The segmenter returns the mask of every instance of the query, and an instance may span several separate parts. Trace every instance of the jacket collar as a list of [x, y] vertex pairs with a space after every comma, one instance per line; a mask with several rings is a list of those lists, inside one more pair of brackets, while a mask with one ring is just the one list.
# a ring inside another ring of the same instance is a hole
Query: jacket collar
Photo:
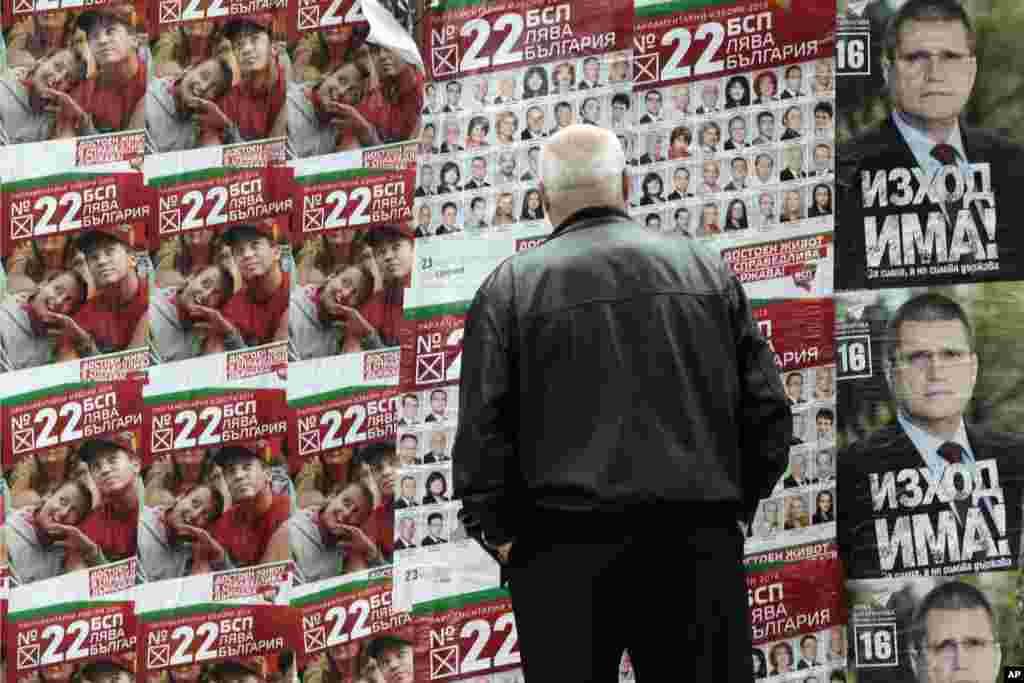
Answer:
[[587, 227], [594, 224], [600, 220], [612, 217], [617, 217], [629, 220], [631, 216], [623, 210], [607, 206], [586, 207], [574, 213], [557, 226], [549, 238], [550, 239], [579, 228]]

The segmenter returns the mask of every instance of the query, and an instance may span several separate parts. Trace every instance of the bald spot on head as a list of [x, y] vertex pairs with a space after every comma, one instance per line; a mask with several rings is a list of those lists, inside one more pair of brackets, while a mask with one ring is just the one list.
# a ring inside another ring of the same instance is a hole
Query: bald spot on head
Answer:
[[554, 226], [581, 208], [597, 206], [625, 207], [624, 187], [625, 155], [620, 143], [612, 132], [593, 125], [573, 125], [564, 129], [549, 139], [542, 149], [540, 168], [541, 172], [541, 191], [544, 196], [549, 219]]

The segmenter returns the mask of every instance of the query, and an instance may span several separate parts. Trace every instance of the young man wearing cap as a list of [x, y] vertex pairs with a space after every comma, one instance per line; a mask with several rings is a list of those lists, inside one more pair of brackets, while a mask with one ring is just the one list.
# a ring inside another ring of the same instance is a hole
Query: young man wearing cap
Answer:
[[340, 65], [317, 83], [289, 83], [287, 95], [288, 128], [289, 142], [296, 156], [300, 158], [371, 146], [381, 144], [374, 127], [357, 108], [364, 100], [367, 90], [367, 80], [354, 63], [347, 62]]
[[373, 250], [376, 261], [384, 283], [384, 288], [370, 299], [370, 304], [379, 306], [381, 313], [380, 320], [370, 320], [377, 323], [376, 328], [385, 346], [397, 345], [403, 313], [404, 290], [411, 285], [411, 273], [413, 261], [413, 246], [414, 236], [409, 226], [403, 223], [399, 225], [391, 224], [376, 227], [369, 235], [367, 240]]
[[268, 553], [270, 561], [294, 560], [300, 579], [305, 582], [317, 581], [383, 564], [384, 558], [376, 543], [362, 528], [367, 523], [374, 508], [375, 497], [372, 490], [363, 482], [354, 482], [337, 485], [325, 505], [299, 510], [289, 518], [288, 522], [280, 527], [271, 540]]
[[419, 128], [423, 106], [423, 76], [415, 66], [407, 63], [398, 51], [382, 45], [371, 45], [368, 50], [358, 51], [355, 62], [365, 78], [369, 78], [372, 71], [376, 73], [379, 83], [377, 87], [371, 88], [358, 108], [376, 130], [381, 142], [386, 143], [408, 140], [415, 137]]
[[386, 558], [389, 562], [393, 552], [394, 530], [394, 501], [396, 497], [396, 487], [400, 472], [401, 462], [393, 444], [375, 443], [363, 448], [358, 457], [370, 470], [381, 498], [375, 501], [375, 506], [366, 527], [371, 538], [375, 540]]
[[379, 637], [371, 641], [367, 649], [367, 654], [376, 663], [378, 670], [382, 673], [387, 683], [414, 683], [414, 669], [413, 642], [409, 639], [396, 634], [387, 634]]
[[59, 359], [89, 356], [145, 346], [147, 334], [148, 283], [136, 272], [136, 257], [132, 249], [132, 225], [120, 225], [101, 228], [82, 233], [78, 238], [77, 245], [84, 255], [98, 294], [85, 303], [73, 318], [62, 317], [57, 320], [65, 326], [65, 337], [58, 352]]
[[133, 434], [125, 432], [109, 434], [86, 441], [79, 450], [79, 458], [87, 464], [92, 479], [99, 490], [101, 500], [79, 527], [63, 527], [69, 555], [66, 563], [69, 570], [116, 561], [135, 556], [137, 549], [137, 541], [141, 483], [139, 479], [140, 463], [133, 446]]
[[185, 576], [191, 573], [197, 564], [193, 562], [193, 546], [188, 543], [199, 531], [207, 529], [223, 513], [225, 506], [224, 495], [212, 484], [203, 483], [195, 487], [187, 494], [181, 497], [170, 507], [147, 506], [143, 510], [138, 530], [139, 542], [139, 566], [145, 581], [151, 582]]
[[262, 441], [224, 446], [216, 457], [216, 461], [222, 468], [233, 505], [212, 526], [213, 545], [205, 532], [197, 531], [195, 537], [214, 551], [211, 557], [215, 564], [223, 563], [225, 559], [218, 550], [217, 545], [225, 551], [236, 566], [248, 566], [270, 561], [268, 549], [273, 534], [289, 519], [292, 503], [287, 495], [275, 495], [271, 489], [271, 471]]
[[147, 72], [145, 64], [140, 60], [133, 28], [135, 13], [131, 3], [121, 5], [113, 4], [84, 12], [79, 16], [77, 25], [87, 36], [89, 49], [96, 65], [96, 78], [83, 84], [80, 101], [87, 116], [79, 117], [75, 124], [78, 134], [127, 130], [136, 107], [145, 95]]
[[207, 329], [206, 319], [199, 307], [207, 307], [218, 310], [234, 295], [234, 279], [232, 274], [224, 265], [212, 264], [198, 270], [188, 277], [182, 286], [166, 288], [157, 292], [150, 303], [149, 318], [151, 333], [151, 351], [162, 363], [197, 357], [203, 352]]
[[[268, 220], [257, 223], [232, 226], [224, 235], [224, 240], [230, 247], [243, 282], [243, 288], [234, 294], [221, 311], [207, 306], [197, 306], [197, 311], [222, 338], [223, 346], [228, 349], [264, 344], [277, 340], [287, 340], [287, 326], [285, 316], [289, 304], [290, 286], [290, 275], [281, 269], [281, 247], [276, 241], [274, 224]], [[208, 342], [206, 351], [215, 351], [218, 340]]]
[[89, 662], [82, 668], [79, 674], [81, 683], [135, 683], [134, 653], [105, 658]]
[[[215, 103], [227, 94], [238, 79], [238, 65], [232, 54], [225, 54], [211, 57], [189, 68], [181, 76], [152, 79], [149, 84], [145, 96], [138, 104], [130, 125], [131, 129], [145, 127], [157, 153], [194, 149], [199, 145], [198, 121], [211, 116], [219, 119], [220, 109]], [[227, 127], [224, 131], [224, 142], [229, 144], [241, 141], [236, 127]]]
[[268, 12], [232, 18], [225, 23], [223, 34], [230, 41], [238, 62], [241, 80], [222, 100], [220, 108], [221, 117], [214, 112], [201, 124], [200, 143], [205, 146], [223, 144], [227, 136], [226, 131], [234, 125], [242, 140], [253, 141], [287, 133], [287, 113], [284, 103], [287, 83], [284, 68], [274, 51], [271, 36], [273, 17]]
[[64, 539], [67, 527], [74, 527], [81, 523], [92, 507], [93, 499], [89, 488], [77, 480], [67, 480], [46, 497], [39, 505], [16, 509], [6, 520], [0, 540], [4, 545], [11, 575], [22, 585], [53, 577], [63, 573], [65, 562]]
[[295, 288], [290, 299], [288, 318], [289, 339], [299, 359], [319, 358], [350, 352], [380, 348], [382, 343], [376, 331], [360, 310], [371, 297], [374, 283], [373, 275], [364, 267], [353, 265], [341, 265], [320, 285], [311, 285]]
[[23, 79], [12, 72], [0, 79], [0, 144], [15, 144], [42, 141], [52, 139], [56, 132], [56, 116], [69, 99], [67, 94], [81, 81], [88, 67], [84, 58], [88, 52], [80, 47], [64, 47], [51, 50], [35, 64]]
[[88, 294], [88, 284], [75, 270], [56, 271], [43, 280], [32, 293], [12, 298], [0, 305], [0, 373], [39, 366], [52, 362], [54, 343], [65, 330], [61, 317], [74, 316], [86, 302]]

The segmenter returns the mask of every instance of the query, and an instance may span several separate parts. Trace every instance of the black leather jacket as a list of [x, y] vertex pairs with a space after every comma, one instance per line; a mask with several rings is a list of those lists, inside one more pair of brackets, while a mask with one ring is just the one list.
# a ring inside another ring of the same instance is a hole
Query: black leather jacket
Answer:
[[482, 284], [469, 310], [463, 341], [459, 425], [453, 448], [455, 490], [463, 502], [462, 520], [470, 534], [496, 545], [521, 533], [516, 523], [538, 511], [610, 511], [645, 503], [714, 501], [735, 504], [736, 512], [749, 522], [760, 498], [767, 497], [787, 464], [792, 418], [770, 347], [757, 329], [738, 279], [717, 255], [692, 239], [651, 233], [616, 209], [583, 209], [564, 223], [541, 245], [505, 260]]

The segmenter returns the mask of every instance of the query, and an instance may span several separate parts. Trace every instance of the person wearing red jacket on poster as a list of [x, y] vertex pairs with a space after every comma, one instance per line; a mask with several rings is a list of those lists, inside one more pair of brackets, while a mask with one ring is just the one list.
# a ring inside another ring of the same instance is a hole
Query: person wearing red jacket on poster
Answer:
[[91, 275], [97, 289], [97, 295], [85, 302], [73, 318], [60, 315], [53, 316], [55, 322], [64, 327], [64, 338], [58, 343], [57, 358], [62, 361], [146, 346], [149, 288], [146, 280], [138, 275], [136, 256], [134, 250], [134, 228], [130, 224], [98, 228], [84, 232], [77, 238], [77, 246], [84, 255]]
[[386, 562], [391, 562], [394, 546], [394, 503], [396, 496], [396, 484], [399, 477], [401, 462], [393, 444], [379, 443], [371, 444], [361, 449], [357, 457], [360, 462], [368, 467], [370, 471], [380, 495], [367, 523], [364, 528], [373, 540], [377, 542]]
[[375, 129], [382, 143], [405, 141], [418, 137], [424, 100], [423, 89], [424, 77], [416, 66], [405, 61], [399, 51], [387, 46], [368, 43], [356, 51], [355, 63], [362, 73], [372, 83], [374, 74], [378, 85], [370, 88], [366, 96], [357, 108]]
[[241, 75], [240, 83], [231, 89], [218, 106], [207, 105], [206, 115], [200, 125], [200, 146], [224, 145], [225, 140], [242, 139], [248, 141], [285, 136], [287, 132], [287, 112], [284, 105], [287, 85], [285, 69], [274, 49], [272, 35], [274, 18], [269, 12], [239, 16], [228, 21], [224, 24], [223, 35], [231, 42]]
[[219, 337], [208, 339], [205, 351], [209, 353], [218, 350], [218, 346], [231, 350], [288, 339], [287, 318], [291, 281], [289, 273], [282, 271], [281, 247], [277, 240], [276, 224], [271, 219], [252, 224], [239, 224], [228, 229], [223, 236], [224, 243], [229, 244], [244, 286], [232, 296], [220, 311], [206, 306], [195, 305], [196, 315], [205, 320]]
[[232, 564], [236, 566], [249, 566], [272, 561], [267, 552], [271, 537], [278, 528], [286, 522], [291, 512], [291, 502], [288, 495], [275, 495], [271, 488], [271, 466], [267, 443], [262, 441], [229, 445], [222, 448], [215, 458], [215, 463], [221, 466], [233, 505], [214, 523], [211, 535], [196, 529], [194, 541], [204, 545], [208, 551], [211, 570], [220, 570]]
[[87, 37], [89, 51], [95, 63], [96, 79], [86, 81], [66, 98], [59, 118], [57, 138], [127, 130], [138, 103], [144, 97], [147, 83], [147, 66], [140, 57], [136, 42], [134, 25], [137, 18], [132, 3], [111, 4], [84, 12], [78, 17], [77, 26]]
[[414, 234], [411, 227], [404, 223], [378, 226], [371, 231], [367, 237], [367, 242], [372, 248], [383, 282], [383, 289], [372, 296], [364, 307], [365, 317], [376, 330], [385, 347], [398, 345], [401, 324], [403, 320], [404, 290], [410, 286], [413, 261]]
[[78, 527], [60, 525], [56, 528], [63, 533], [66, 552], [66, 569], [70, 571], [125, 559], [136, 555], [138, 526], [141, 501], [140, 461], [136, 453], [133, 433], [119, 432], [87, 440], [79, 450], [79, 458], [88, 466], [90, 475], [100, 492], [100, 502]]

